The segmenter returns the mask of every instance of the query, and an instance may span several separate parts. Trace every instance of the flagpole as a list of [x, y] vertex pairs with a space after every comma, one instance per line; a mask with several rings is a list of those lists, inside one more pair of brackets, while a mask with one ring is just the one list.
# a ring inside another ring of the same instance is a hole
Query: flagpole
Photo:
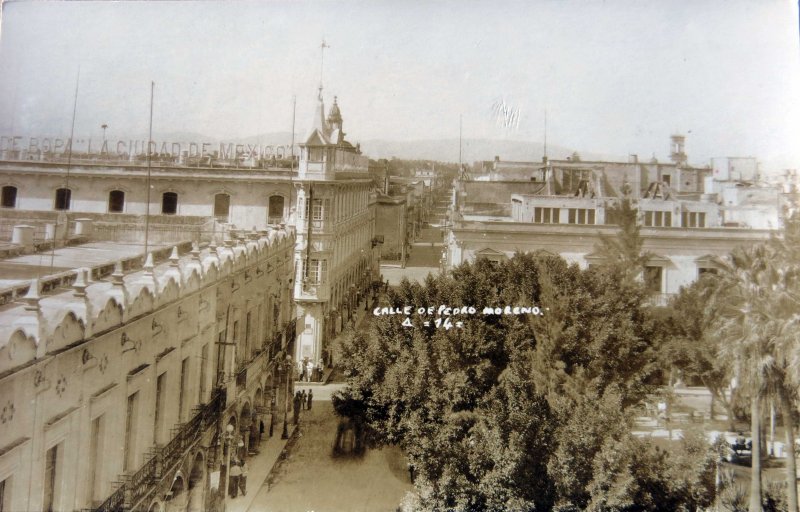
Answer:
[[[296, 111], [296, 96], [293, 96], [293, 118], [292, 125], [291, 148], [290, 147], [291, 161], [289, 182], [290, 184], [289, 197], [289, 201], [288, 214], [291, 215], [293, 191], [294, 157], [295, 133]], [[295, 227], [296, 229], [297, 216], [296, 214], [295, 219]]]
[[460, 175], [463, 171], [462, 164], [462, 127], [463, 115], [460, 115], [459, 120], [459, 173]]
[[545, 108], [544, 115], [544, 141], [543, 148], [545, 160], [547, 157], [547, 111]]
[[[76, 116], [78, 92], [79, 92], [80, 66], [79, 64], [77, 73], [72, 116], [70, 136], [69, 140], [68, 157], [64, 187], [66, 194], [63, 211], [66, 227], [64, 237], [65, 246], [67, 241], [69, 224], [67, 211], [71, 205], [71, 192], [69, 188], [69, 182], [71, 167], [72, 148], [73, 144], [75, 120]], [[55, 220], [53, 233], [50, 268], [51, 275], [54, 267], [54, 258], [57, 241], [57, 233], [60, 213]]]
[[151, 81], [150, 113], [149, 120], [149, 133], [147, 145], [147, 167], [146, 190], [145, 232], [144, 235], [144, 257], [146, 262], [146, 260], [149, 248], [149, 221], [151, 192], [151, 155], [150, 146], [152, 139], [153, 100], [154, 94], [154, 81]]

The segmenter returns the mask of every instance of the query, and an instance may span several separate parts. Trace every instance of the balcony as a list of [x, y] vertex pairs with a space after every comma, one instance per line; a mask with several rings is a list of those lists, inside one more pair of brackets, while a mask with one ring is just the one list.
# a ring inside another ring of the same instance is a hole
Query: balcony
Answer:
[[297, 287], [295, 300], [325, 301], [329, 299], [329, 285], [325, 282], [318, 282], [315, 280], [308, 278], [300, 280]]
[[669, 303], [670, 299], [675, 295], [671, 293], [652, 293], [647, 299], [648, 304], [655, 307], [666, 307]]
[[159, 480], [178, 466], [185, 454], [191, 450], [201, 439], [203, 433], [217, 423], [225, 406], [225, 394], [217, 388], [209, 402], [198, 407], [193, 417], [186, 423], [180, 424], [174, 436], [164, 447], [156, 447], [150, 457], [140, 469], [125, 479], [116, 490], [94, 512], [125, 512], [137, 509], [139, 504], [149, 497], [156, 488]]

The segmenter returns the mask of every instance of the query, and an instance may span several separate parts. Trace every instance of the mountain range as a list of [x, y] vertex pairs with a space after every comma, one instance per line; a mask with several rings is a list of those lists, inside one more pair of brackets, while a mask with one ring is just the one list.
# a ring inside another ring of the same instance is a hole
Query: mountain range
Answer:
[[[370, 139], [359, 142], [363, 153], [373, 159], [392, 158], [415, 160], [430, 160], [446, 162], [459, 162], [459, 142], [457, 138], [447, 139], [404, 140]], [[540, 161], [544, 153], [544, 146], [541, 142], [500, 139], [466, 138], [461, 141], [461, 162], [468, 163], [481, 160], [491, 160], [498, 156], [501, 160], [514, 161]], [[207, 142], [217, 146], [220, 142], [269, 146], [291, 145], [291, 131], [267, 133], [234, 139], [220, 139], [190, 132], [174, 132], [154, 134], [154, 141]], [[571, 155], [577, 150], [560, 146], [548, 145], [547, 153], [550, 158], [561, 159]], [[619, 156], [591, 153], [580, 153], [583, 160], [620, 160]], [[296, 134], [295, 143], [300, 142], [304, 137], [300, 134]]]

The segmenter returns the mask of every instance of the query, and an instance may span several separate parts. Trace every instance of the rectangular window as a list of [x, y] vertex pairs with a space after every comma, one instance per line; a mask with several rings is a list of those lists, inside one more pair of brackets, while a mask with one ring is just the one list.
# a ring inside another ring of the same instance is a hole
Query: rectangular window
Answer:
[[44, 491], [43, 510], [46, 512], [52, 512], [56, 509], [59, 499], [59, 461], [61, 443], [60, 443], [47, 450], [45, 458]]
[[594, 224], [594, 209], [585, 209], [569, 209], [568, 223], [573, 224]]
[[125, 440], [124, 444], [123, 465], [123, 471], [127, 472], [133, 470], [135, 465], [136, 439], [136, 434], [138, 415], [138, 391], [130, 395], [127, 400], [126, 421]]
[[543, 223], [547, 224], [552, 223], [559, 223], [559, 208], [534, 207], [534, 222], [539, 223]]
[[246, 316], [245, 333], [245, 359], [249, 360], [252, 352], [251, 339], [251, 312], [248, 312]]
[[312, 220], [317, 221], [323, 220], [324, 211], [323, 208], [323, 201], [320, 199], [313, 199], [312, 212]]
[[87, 502], [94, 507], [95, 503], [99, 503], [103, 498], [101, 491], [101, 483], [102, 469], [101, 464], [103, 452], [104, 426], [103, 414], [92, 420], [91, 431], [91, 441], [89, 457], [90, 466], [88, 475], [89, 479], [88, 494]]
[[7, 477], [6, 479], [0, 482], [0, 512], [11, 512], [10, 503], [11, 477]]
[[184, 408], [188, 390], [189, 366], [189, 358], [187, 357], [181, 362], [181, 370], [179, 396], [179, 421], [184, 422]]
[[323, 149], [321, 148], [309, 148], [309, 161], [312, 162], [319, 162], [323, 161]]
[[[14, 208], [16, 204], [17, 194], [17, 188], [13, 186], [4, 186], [2, 189], [2, 202], [0, 205], [4, 208]], [[0, 507], [2, 504], [0, 501]]]
[[167, 372], [164, 372], [157, 377], [156, 388], [155, 413], [154, 428], [154, 442], [159, 445], [164, 443], [163, 434], [164, 429], [162, 424], [164, 420], [164, 406], [166, 387], [166, 382]]
[[311, 259], [309, 267], [309, 279], [312, 284], [316, 284], [325, 283], [327, 280], [327, 260], [321, 260]]
[[663, 270], [661, 266], [645, 266], [644, 278], [646, 287], [650, 292], [661, 293], [662, 291], [662, 278]]
[[71, 203], [71, 189], [61, 188], [56, 190], [55, 202], [54, 207], [57, 210], [69, 210]]
[[684, 212], [681, 214], [682, 224], [683, 227], [705, 227], [705, 212]]
[[207, 377], [208, 351], [208, 345], [207, 343], [203, 345], [201, 350], [200, 375], [200, 385], [198, 386], [199, 390], [198, 403], [203, 403], [206, 395], [207, 383], [206, 385]]
[[114, 190], [109, 193], [108, 205], [108, 209], [109, 213], [121, 213], [124, 211], [125, 193], [119, 190]]
[[166, 192], [162, 194], [162, 214], [167, 215], [173, 215], [177, 213], [178, 197], [177, 193], [171, 192]]
[[671, 227], [672, 223], [672, 216], [671, 212], [667, 211], [645, 211], [644, 220], [644, 225], [648, 227]]

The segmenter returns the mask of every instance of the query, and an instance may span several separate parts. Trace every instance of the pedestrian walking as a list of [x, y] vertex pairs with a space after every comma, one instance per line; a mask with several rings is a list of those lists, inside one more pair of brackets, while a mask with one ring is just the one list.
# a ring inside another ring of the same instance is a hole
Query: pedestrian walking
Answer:
[[310, 410], [311, 410], [312, 406], [313, 395], [312, 390], [309, 389], [309, 391], [307, 397], [307, 409]]
[[317, 375], [318, 377], [317, 382], [322, 382], [323, 378], [324, 370], [324, 363], [323, 359], [320, 358], [317, 363], [316, 370], [317, 368]]
[[248, 466], [246, 461], [243, 461], [240, 469], [241, 473], [239, 477], [239, 487], [243, 496], [246, 496], [246, 486], [248, 470]]
[[231, 498], [236, 498], [238, 495], [239, 481], [241, 474], [241, 468], [238, 463], [238, 461], [233, 461], [230, 468], [229, 481], [229, 494]]
[[306, 390], [302, 390], [301, 395], [301, 410], [304, 410], [306, 407]]
[[293, 400], [294, 425], [298, 424], [301, 405], [301, 396], [299, 391], [297, 391]]
[[307, 382], [311, 382], [311, 378], [313, 371], [314, 365], [312, 361], [308, 360], [306, 364], [306, 366]]

